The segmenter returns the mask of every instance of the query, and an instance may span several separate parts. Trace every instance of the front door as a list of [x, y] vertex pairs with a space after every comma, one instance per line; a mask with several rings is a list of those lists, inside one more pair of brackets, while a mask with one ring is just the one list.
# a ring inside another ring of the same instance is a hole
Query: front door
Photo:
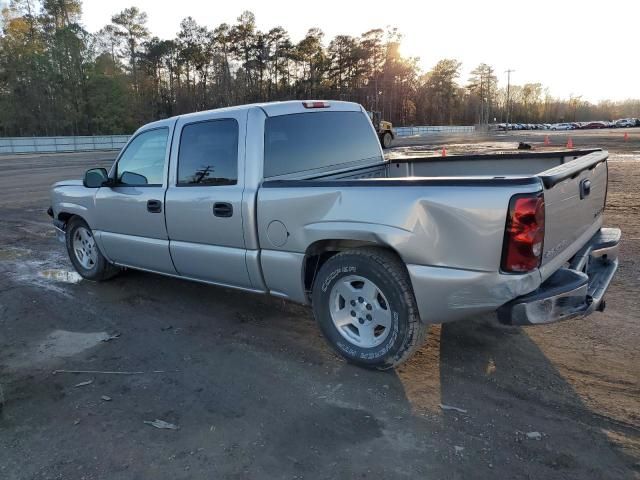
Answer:
[[172, 259], [179, 274], [190, 278], [237, 287], [252, 288], [246, 265], [246, 253], [243, 230], [242, 208], [244, 151], [244, 142], [246, 123], [246, 111], [236, 112], [205, 112], [196, 118], [180, 119], [177, 124], [172, 155], [171, 179], [166, 198], [166, 219]]
[[116, 185], [112, 187], [101, 187], [96, 195], [95, 202], [97, 235], [107, 257], [118, 264], [174, 275], [176, 271], [170, 258], [168, 237], [165, 222], [165, 208], [166, 174], [168, 158], [170, 126], [143, 131], [130, 141], [118, 159], [111, 176], [116, 179]]

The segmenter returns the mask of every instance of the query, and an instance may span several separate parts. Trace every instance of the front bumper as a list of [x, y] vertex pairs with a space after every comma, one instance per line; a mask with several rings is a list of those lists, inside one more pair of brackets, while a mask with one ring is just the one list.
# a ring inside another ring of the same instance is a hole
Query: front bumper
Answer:
[[602, 228], [591, 239], [571, 260], [567, 267], [559, 269], [533, 292], [515, 299], [500, 307], [497, 312], [499, 320], [503, 323], [514, 325], [528, 325], [545, 324], [589, 315], [596, 310], [603, 311], [605, 306], [604, 295], [618, 268], [618, 248], [621, 236], [620, 228]]

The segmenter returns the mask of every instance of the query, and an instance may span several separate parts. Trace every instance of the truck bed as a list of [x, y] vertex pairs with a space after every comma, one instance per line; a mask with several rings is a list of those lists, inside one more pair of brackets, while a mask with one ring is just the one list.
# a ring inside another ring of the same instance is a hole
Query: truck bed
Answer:
[[303, 180], [341, 180], [372, 179], [430, 179], [443, 177], [465, 179], [474, 178], [479, 180], [490, 178], [497, 179], [539, 176], [545, 172], [583, 157], [597, 152], [604, 153], [599, 148], [589, 150], [578, 150], [543, 152], [506, 153], [486, 154], [419, 157], [410, 156], [391, 159], [384, 164], [365, 167], [355, 167], [338, 172], [334, 172], [327, 174], [305, 175], [297, 178]]
[[[408, 208], [401, 203], [415, 197], [425, 206], [434, 197], [441, 208], [425, 207], [429, 215], [441, 215], [440, 209], [448, 207], [453, 211], [463, 208], [466, 212], [459, 218], [475, 216], [474, 208], [495, 208], [494, 215], [505, 219], [509, 196], [525, 190], [544, 192], [546, 223], [542, 265], [540, 269], [541, 279], [546, 279], [584, 245], [602, 225], [602, 213], [606, 197], [608, 153], [599, 149], [546, 152], [526, 152], [438, 157], [410, 157], [393, 159], [373, 165], [357, 165], [337, 171], [309, 173], [287, 178], [268, 180], [263, 183], [264, 188], [300, 188], [317, 187], [321, 190], [340, 191], [346, 200], [348, 191], [354, 187], [368, 187], [358, 195], [366, 199], [368, 209], [393, 211], [395, 201], [397, 209]], [[369, 187], [414, 187], [424, 190], [417, 197], [404, 196], [383, 189], [372, 195]], [[430, 187], [446, 187], [446, 193], [436, 194]], [[499, 194], [503, 196], [496, 203], [502, 207], [499, 213], [494, 202]], [[590, 190], [583, 198], [582, 187], [590, 185]], [[422, 219], [424, 226], [428, 229], [428, 219]], [[499, 228], [504, 229], [503, 219]], [[466, 259], [468, 265], [474, 263]]]

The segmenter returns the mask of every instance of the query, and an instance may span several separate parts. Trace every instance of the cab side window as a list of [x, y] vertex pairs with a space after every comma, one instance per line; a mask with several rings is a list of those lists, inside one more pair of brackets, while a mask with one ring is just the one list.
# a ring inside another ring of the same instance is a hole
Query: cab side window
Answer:
[[158, 186], [163, 184], [165, 160], [169, 128], [160, 128], [144, 132], [133, 139], [119, 159], [116, 170], [118, 184], [126, 186]]
[[182, 130], [178, 158], [178, 186], [199, 186], [232, 185], [237, 184], [238, 172], [238, 122], [233, 119], [220, 119], [189, 124], [185, 125]]

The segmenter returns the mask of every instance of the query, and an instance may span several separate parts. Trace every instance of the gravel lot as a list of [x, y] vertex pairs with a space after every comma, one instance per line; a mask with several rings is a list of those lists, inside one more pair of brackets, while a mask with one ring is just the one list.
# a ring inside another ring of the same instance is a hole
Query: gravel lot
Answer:
[[[0, 157], [0, 380], [6, 401], [0, 417], [0, 479], [133, 479], [396, 478], [615, 479], [640, 478], [640, 129], [628, 129], [629, 141], [622, 141], [622, 130], [575, 132], [526, 132], [488, 135], [420, 137], [398, 140], [389, 155], [439, 153], [444, 145], [450, 153], [513, 149], [521, 139], [540, 146], [546, 133], [557, 149], [571, 136], [576, 147], [600, 146], [611, 151], [609, 196], [605, 224], [623, 228], [620, 269], [607, 297], [607, 311], [582, 320], [526, 329], [501, 326], [492, 315], [432, 328], [427, 343], [410, 362], [391, 372], [370, 372], [346, 364], [327, 348], [308, 309], [279, 300], [132, 271], [100, 285], [78, 279], [45, 214], [51, 182], [80, 177], [86, 168], [111, 164], [113, 153]], [[159, 429], [146, 423], [158, 419], [176, 425], [178, 429]], [[59, 372], [55, 370], [127, 372], [131, 374]]]

